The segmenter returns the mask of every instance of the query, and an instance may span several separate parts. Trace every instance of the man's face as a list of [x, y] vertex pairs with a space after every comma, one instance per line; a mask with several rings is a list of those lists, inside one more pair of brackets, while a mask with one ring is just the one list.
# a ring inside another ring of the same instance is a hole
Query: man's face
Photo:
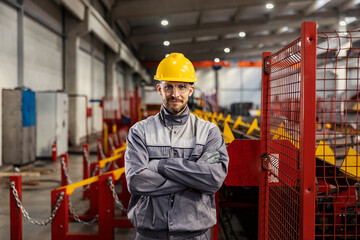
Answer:
[[185, 107], [188, 101], [188, 98], [193, 94], [194, 88], [190, 83], [182, 82], [171, 82], [163, 81], [158, 84], [157, 85], [157, 89], [158, 93], [162, 96], [162, 100], [165, 107], [170, 113], [175, 115], [181, 112]]

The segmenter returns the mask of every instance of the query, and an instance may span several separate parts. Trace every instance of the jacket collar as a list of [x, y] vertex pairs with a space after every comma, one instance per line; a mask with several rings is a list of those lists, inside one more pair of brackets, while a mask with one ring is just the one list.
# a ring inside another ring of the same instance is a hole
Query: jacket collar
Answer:
[[186, 109], [179, 115], [173, 115], [168, 112], [163, 105], [161, 107], [159, 115], [161, 120], [164, 124], [166, 126], [171, 126], [182, 125], [186, 123], [189, 117], [190, 113], [188, 108], [186, 105]]

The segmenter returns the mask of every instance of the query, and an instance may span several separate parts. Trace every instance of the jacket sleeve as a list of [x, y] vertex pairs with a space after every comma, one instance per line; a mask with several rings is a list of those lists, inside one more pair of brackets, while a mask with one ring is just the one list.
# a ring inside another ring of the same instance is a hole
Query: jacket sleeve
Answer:
[[158, 171], [167, 178], [178, 182], [207, 194], [213, 194], [220, 188], [227, 174], [229, 159], [224, 140], [221, 135], [220, 130], [215, 126], [210, 129], [207, 142], [204, 147], [203, 154], [207, 151], [214, 150], [218, 151], [220, 154], [220, 158], [218, 163], [211, 164], [194, 162], [179, 158], [174, 158], [161, 160], [158, 167]]
[[144, 136], [141, 136], [141, 130], [139, 131], [133, 127], [129, 131], [127, 139], [127, 148], [125, 154], [125, 173], [128, 189], [130, 193], [140, 195], [147, 195], [151, 196], [160, 195], [170, 194], [175, 193], [186, 189], [188, 188], [184, 185], [166, 178], [160, 174], [149, 169], [148, 168], [149, 156], [144, 141]]

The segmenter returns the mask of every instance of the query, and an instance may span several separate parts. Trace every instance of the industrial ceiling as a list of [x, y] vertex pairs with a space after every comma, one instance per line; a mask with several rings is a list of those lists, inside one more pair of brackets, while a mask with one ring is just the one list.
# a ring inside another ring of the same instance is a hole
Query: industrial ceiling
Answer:
[[223, 60], [248, 60], [252, 61], [259, 60], [262, 52], [267, 51], [275, 52], [299, 37], [301, 23], [305, 21], [318, 21], [318, 31], [351, 30], [356, 30], [360, 28], [360, 0], [241, 0], [117, 0], [109, 4], [110, 0], [103, 0], [108, 4], [112, 19], [116, 21], [124, 37], [124, 41], [134, 52], [140, 61], [159, 61], [167, 54], [171, 52], [182, 52], [190, 59], [194, 61], [205, 60], [212, 60], [217, 57]]

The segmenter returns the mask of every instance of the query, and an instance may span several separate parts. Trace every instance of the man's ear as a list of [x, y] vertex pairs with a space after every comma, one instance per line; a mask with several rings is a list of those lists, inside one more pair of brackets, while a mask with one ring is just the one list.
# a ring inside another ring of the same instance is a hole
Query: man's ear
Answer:
[[194, 86], [192, 85], [190, 86], [189, 97], [191, 97], [194, 91]]
[[162, 88], [160, 83], [159, 83], [156, 85], [157, 91], [159, 94], [160, 95], [162, 95], [161, 88]]

